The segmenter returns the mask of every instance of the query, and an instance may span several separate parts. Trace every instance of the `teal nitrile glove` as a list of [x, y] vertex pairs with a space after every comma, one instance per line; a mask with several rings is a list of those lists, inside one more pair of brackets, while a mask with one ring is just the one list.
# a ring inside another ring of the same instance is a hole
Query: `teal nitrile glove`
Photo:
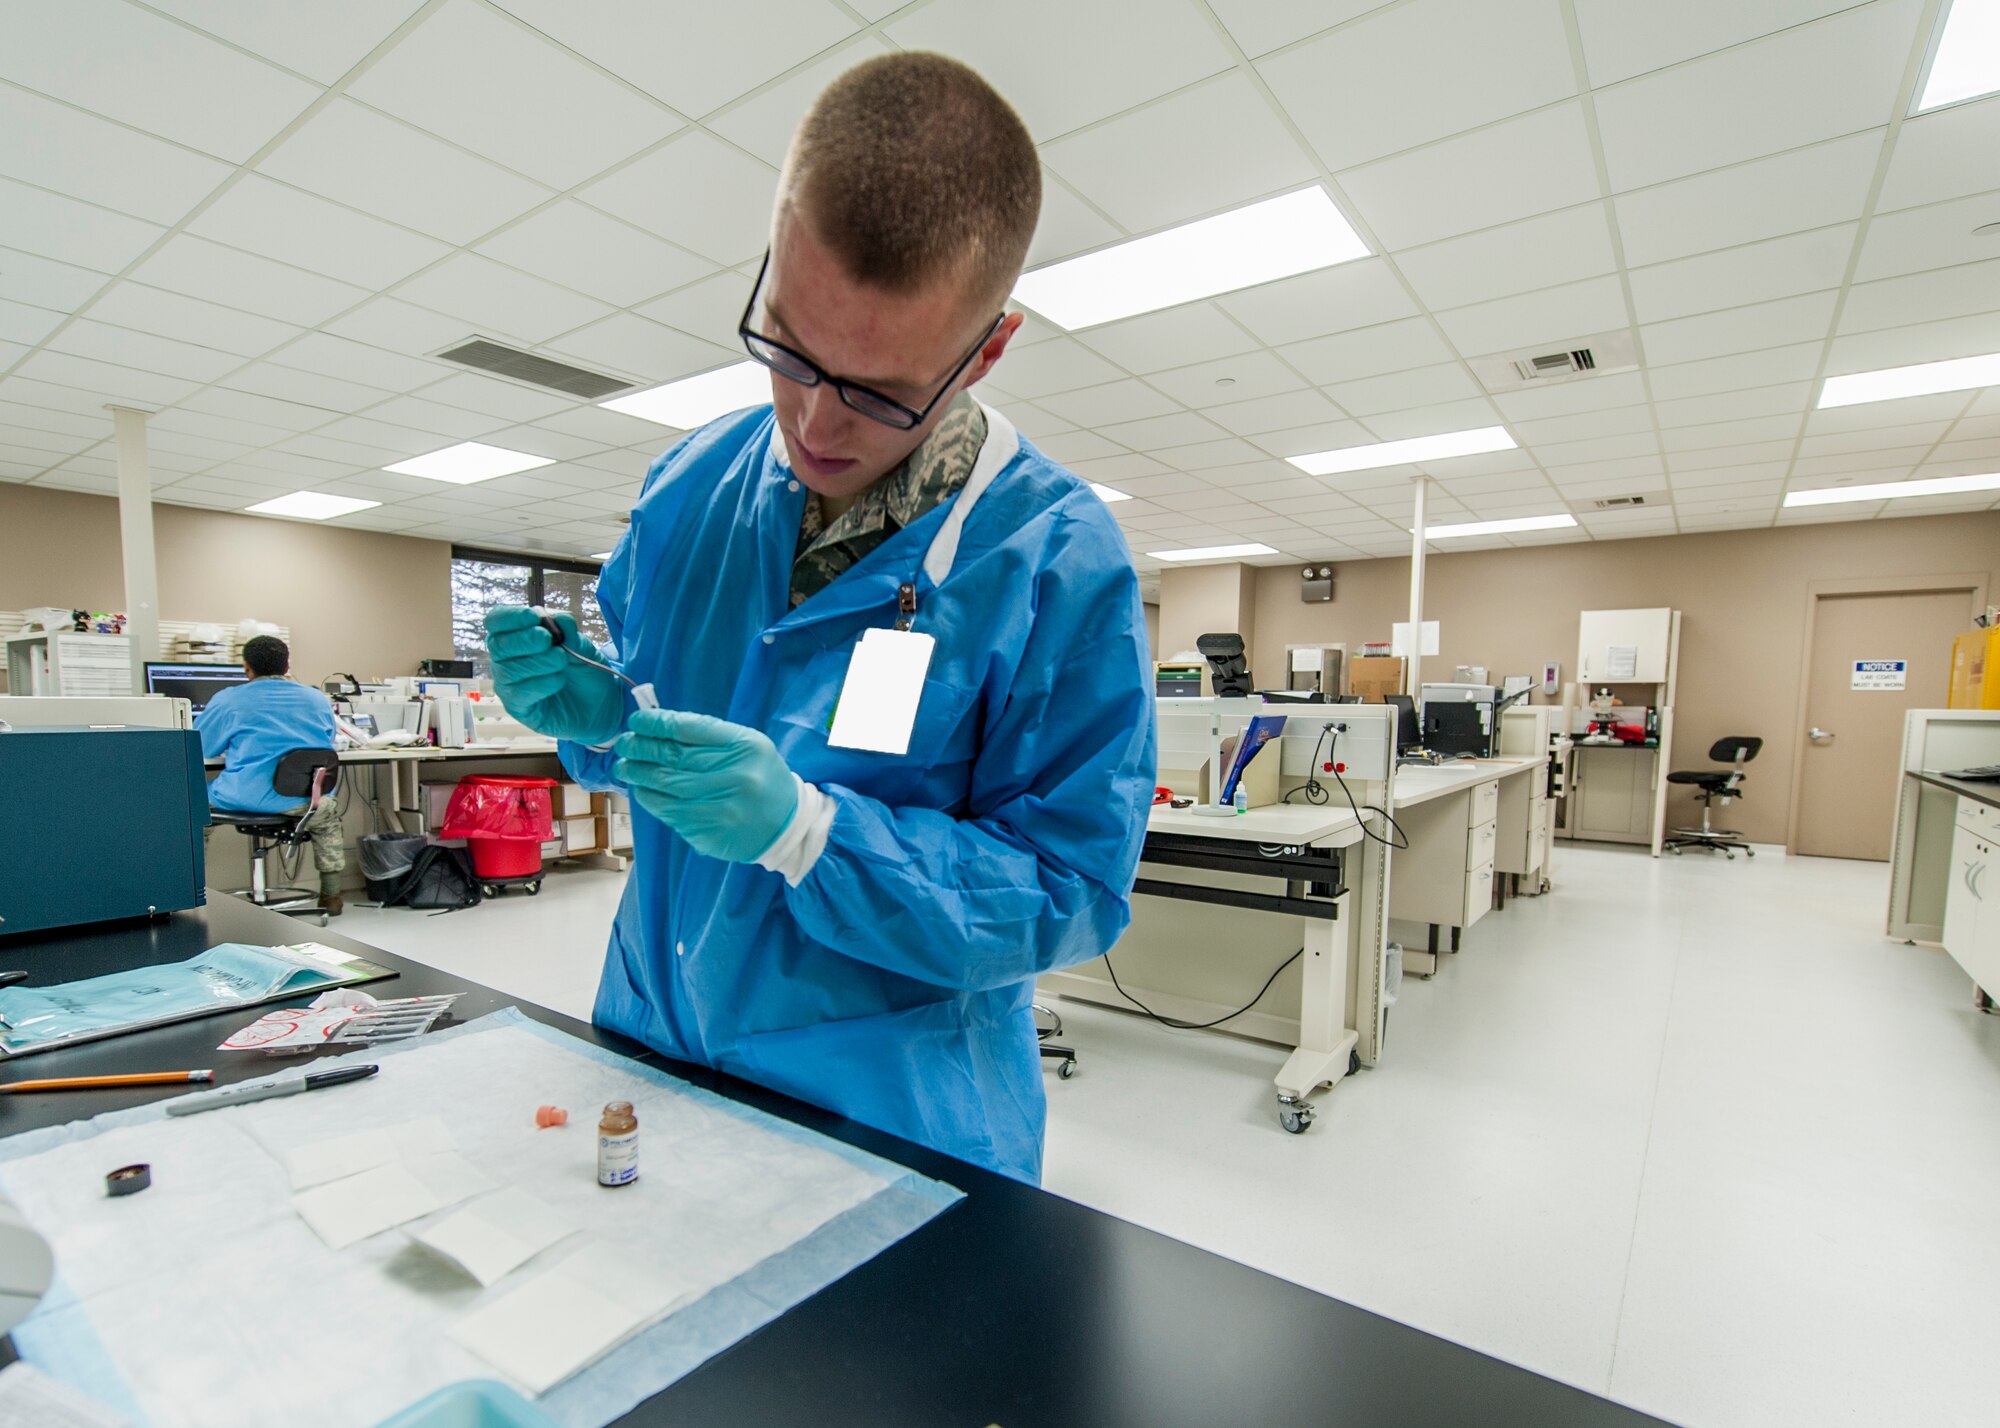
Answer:
[[[510, 717], [547, 736], [595, 745], [608, 743], [617, 736], [623, 719], [624, 697], [622, 683], [606, 670], [586, 664], [556, 646], [534, 608], [504, 604], [488, 611], [484, 620], [495, 688]], [[588, 657], [607, 661], [607, 656], [581, 635], [572, 616], [560, 613], [554, 617], [563, 630], [566, 642]]]
[[700, 854], [731, 862], [751, 862], [767, 851], [790, 823], [798, 804], [798, 782], [770, 739], [759, 731], [703, 715], [669, 710], [639, 710], [630, 715], [627, 732], [616, 738], [614, 776], [629, 786], [633, 799], [649, 813], [678, 832]]

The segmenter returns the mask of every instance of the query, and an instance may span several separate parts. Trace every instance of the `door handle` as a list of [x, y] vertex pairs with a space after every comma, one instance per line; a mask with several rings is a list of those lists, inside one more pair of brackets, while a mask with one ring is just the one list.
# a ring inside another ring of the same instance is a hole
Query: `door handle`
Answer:
[[1814, 726], [1807, 731], [1809, 739], [1816, 741], [1830, 740], [1835, 737], [1834, 732]]

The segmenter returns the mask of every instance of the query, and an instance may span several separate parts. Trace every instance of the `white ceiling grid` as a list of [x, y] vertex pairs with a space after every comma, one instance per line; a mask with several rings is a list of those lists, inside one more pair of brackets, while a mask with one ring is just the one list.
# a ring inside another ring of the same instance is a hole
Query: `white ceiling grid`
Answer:
[[[1993, 494], [1784, 511], [1786, 490], [2000, 468], [2000, 393], [1962, 393], [1814, 412], [1822, 376], [2000, 350], [2000, 245], [1971, 231], [2000, 219], [2000, 98], [1906, 118], [1938, 0], [1392, 0], [745, 0], [709, 7], [682, 0], [347, 0], [339, 6], [246, 6], [227, 0], [72, 0], [14, 7], [0, 68], [0, 479], [98, 493], [116, 489], [108, 400], [150, 408], [157, 499], [229, 510], [303, 487], [384, 502], [333, 524], [575, 554], [608, 548], [648, 461], [672, 439], [663, 428], [426, 356], [478, 333], [652, 385], [739, 359], [733, 327], [762, 249], [778, 164], [795, 118], [824, 83], [856, 60], [898, 48], [936, 48], [974, 63], [1019, 106], [1043, 152], [1048, 196], [1031, 261], [1044, 262], [1321, 182], [1379, 256], [1068, 336], [1033, 318], [982, 392], [1056, 457], [1134, 497], [1112, 507], [1149, 575], [1148, 549], [1264, 541], [1274, 563], [1403, 553], [1411, 476], [1428, 474], [1438, 523], [1572, 511], [1580, 528], [1452, 543], [1493, 547], [1994, 507]], [[1490, 396], [1467, 359], [1611, 332], [1632, 336], [1642, 370]], [[1520, 450], [1316, 479], [1283, 462], [1289, 454], [1505, 423]], [[536, 453], [557, 465], [460, 488], [379, 469], [466, 438]], [[1600, 513], [1596, 500], [1644, 494], [1642, 508]]]

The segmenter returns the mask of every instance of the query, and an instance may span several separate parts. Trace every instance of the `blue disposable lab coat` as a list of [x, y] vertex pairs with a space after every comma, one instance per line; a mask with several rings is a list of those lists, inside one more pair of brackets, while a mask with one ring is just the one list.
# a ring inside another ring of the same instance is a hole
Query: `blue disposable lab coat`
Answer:
[[196, 718], [205, 758], [225, 757], [226, 769], [211, 782], [208, 792], [211, 807], [244, 812], [282, 812], [303, 804], [304, 798], [277, 795], [273, 787], [273, 773], [281, 755], [297, 748], [332, 749], [336, 733], [332, 704], [323, 692], [283, 678], [261, 678], [219, 689]]
[[[788, 594], [805, 493], [786, 465], [770, 408], [757, 407], [695, 431], [651, 466], [629, 530], [603, 570], [597, 594], [625, 671], [654, 685], [662, 707], [700, 712], [763, 730], [799, 776], [822, 787], [837, 805], [825, 851], [796, 888], [762, 866], [709, 860], [634, 805], [634, 866], [614, 927], [593, 1019], [676, 1058], [707, 1064], [1021, 1179], [1039, 1178], [1045, 1104], [1030, 1005], [1034, 976], [1101, 955], [1124, 930], [1156, 767], [1154, 721], [1143, 608], [1124, 538], [1098, 497], [990, 413], [987, 443], [967, 485], [792, 611]], [[896, 756], [829, 747], [827, 732], [852, 649], [866, 629], [892, 627], [900, 582], [917, 584], [915, 627], [937, 639], [908, 754]], [[562, 761], [587, 786], [612, 789], [612, 756], [565, 742]]]

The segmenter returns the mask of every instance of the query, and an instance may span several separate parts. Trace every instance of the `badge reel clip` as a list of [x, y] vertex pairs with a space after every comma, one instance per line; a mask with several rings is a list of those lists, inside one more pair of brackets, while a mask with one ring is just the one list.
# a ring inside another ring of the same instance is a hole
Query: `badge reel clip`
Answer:
[[652, 683], [636, 683], [620, 671], [596, 659], [583, 654], [572, 644], [567, 641], [564, 630], [554, 617], [538, 610], [539, 623], [550, 635], [554, 646], [562, 649], [574, 659], [606, 671], [630, 687], [636, 704], [642, 709], [651, 710], [660, 708]]

